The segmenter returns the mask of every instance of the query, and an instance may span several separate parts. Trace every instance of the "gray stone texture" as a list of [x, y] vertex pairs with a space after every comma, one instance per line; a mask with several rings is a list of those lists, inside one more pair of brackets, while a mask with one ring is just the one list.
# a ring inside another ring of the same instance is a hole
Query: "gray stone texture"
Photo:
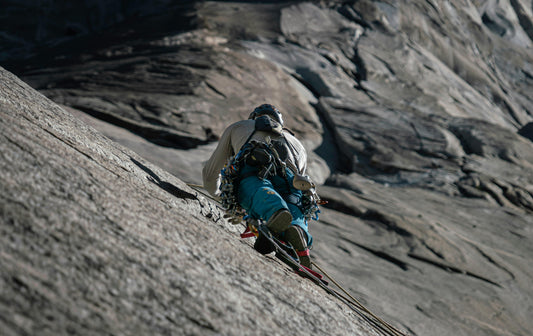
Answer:
[[302, 279], [271, 257], [267, 258], [254, 252], [252, 246], [238, 239], [238, 228], [227, 223], [218, 207], [176, 177], [146, 161], [133, 152], [107, 138], [22, 82], [0, 67], [0, 154], [0, 201], [0, 329], [2, 335], [239, 335], [325, 334], [379, 335], [374, 328], [310, 281]]
[[[287, 125], [302, 139], [310, 154], [309, 174], [319, 183], [319, 194], [330, 203], [322, 208], [321, 221], [310, 223], [315, 242], [312, 257], [375, 312], [413, 335], [530, 335], [533, 328], [532, 246], [533, 230], [533, 2], [529, 0], [501, 0], [325, 1], [179, 1], [135, 2], [101, 1], [69, 7], [50, 0], [46, 12], [39, 1], [22, 1], [8, 5], [0, 31], [0, 64], [62, 107], [32, 108], [32, 117], [17, 118], [11, 111], [2, 119], [4, 204], [5, 226], [13, 237], [3, 252], [16, 278], [1, 278], [11, 286], [19, 286], [24, 298], [69, 298], [64, 305], [58, 305], [48, 326], [70, 324], [73, 306], [96, 305], [89, 284], [99, 284], [97, 296], [115, 286], [129, 288], [123, 276], [100, 278], [73, 267], [87, 289], [61, 289], [71, 266], [86, 262], [75, 239], [51, 237], [51, 227], [68, 225], [83, 240], [92, 234], [101, 257], [123, 272], [133, 272], [158, 256], [180, 271], [193, 264], [194, 254], [167, 255], [181, 244], [228, 245], [213, 252], [208, 248], [198, 255], [212, 269], [257, 280], [264, 268], [281, 274], [287, 269], [255, 254], [216, 213], [208, 226], [197, 209], [215, 211], [217, 205], [188, 189], [181, 181], [201, 183], [200, 169], [227, 124], [246, 117], [254, 107], [266, 101], [280, 107]], [[193, 274], [185, 281], [196, 289], [192, 307], [177, 307], [169, 321], [189, 321], [183, 334], [194, 334], [209, 325], [214, 333], [233, 334], [222, 326], [230, 316], [244, 325], [239, 312], [262, 304], [249, 303], [229, 289], [243, 283], [195, 281]], [[88, 327], [106, 325], [132, 307], [145, 307], [145, 300], [134, 301], [119, 294], [88, 310]], [[360, 333], [363, 327], [341, 313], [318, 304], [313, 308], [318, 319], [316, 332], [326, 334], [351, 334], [348, 330], [327, 331], [321, 321], [332, 319], [334, 327], [345, 321]], [[74, 156], [37, 146], [45, 141], [76, 145], [90, 134], [96, 139], [104, 139], [86, 124], [136, 153], [105, 140], [105, 145], [77, 145]], [[36, 312], [25, 300], [15, 304], [4, 294], [1, 308], [13, 315], [13, 334], [32, 319], [23, 312]], [[269, 304], [285, 304], [283, 316], [306, 300], [305, 295], [280, 297], [277, 279], [269, 278], [266, 290]], [[147, 307], [157, 302], [169, 306], [174, 298], [169, 275], [151, 269], [162, 279]], [[44, 254], [22, 242], [32, 234], [62, 252]], [[168, 315], [147, 316], [149, 308], [130, 318], [141, 328], [150, 329], [149, 319], [168, 323]], [[197, 230], [188, 234], [193, 243], [175, 238], [193, 229], [171, 224], [194, 221], [216, 232], [216, 236]], [[186, 194], [153, 180], [128, 157], [133, 158]], [[307, 286], [329, 307], [336, 304], [303, 280], [286, 275], [298, 286]], [[157, 210], [141, 201], [147, 193], [170, 205]], [[114, 226], [122, 214], [145, 219], [139, 223], [121, 222], [122, 236]], [[32, 93], [12, 99], [10, 104], [40, 104]], [[136, 283], [147, 293], [155, 281], [143, 273]], [[283, 322], [270, 320], [257, 328], [266, 334], [268, 324], [281, 334]], [[213, 298], [239, 303], [236, 311], [215, 305]], [[64, 119], [78, 126], [75, 131], [57, 131]], [[79, 232], [69, 223], [76, 218], [86, 218]], [[117, 324], [116, 332], [133, 330], [131, 323]], [[45, 256], [43, 264], [28, 266], [36, 255]], [[252, 257], [254, 271], [238, 265]], [[106, 173], [92, 176], [93, 167], [105, 167]], [[156, 250], [150, 243], [161, 240], [169, 243]], [[4, 79], [19, 89], [19, 83], [4, 73]], [[158, 223], [148, 234], [143, 223]], [[195, 196], [175, 199], [169, 192]], [[116, 240], [123, 252], [109, 250]], [[98, 192], [74, 192], [98, 186]], [[12, 93], [33, 92], [9, 87]], [[137, 250], [132, 261], [124, 255]], [[38, 20], [23, 13], [39, 13]], [[115, 187], [115, 180], [129, 181]], [[49, 111], [61, 111], [59, 119]]]

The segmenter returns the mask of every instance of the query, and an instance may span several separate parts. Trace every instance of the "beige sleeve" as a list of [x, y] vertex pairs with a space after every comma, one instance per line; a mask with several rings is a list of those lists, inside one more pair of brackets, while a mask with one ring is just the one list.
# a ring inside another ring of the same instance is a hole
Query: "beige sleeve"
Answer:
[[217, 196], [220, 183], [220, 172], [228, 160], [233, 154], [231, 143], [232, 124], [223, 133], [215, 150], [204, 166], [202, 171], [203, 183], [204, 189], [214, 196]]
[[284, 134], [290, 147], [291, 156], [293, 156], [292, 161], [299, 174], [304, 175], [307, 169], [307, 155], [306, 151], [304, 147], [299, 140], [290, 134]]

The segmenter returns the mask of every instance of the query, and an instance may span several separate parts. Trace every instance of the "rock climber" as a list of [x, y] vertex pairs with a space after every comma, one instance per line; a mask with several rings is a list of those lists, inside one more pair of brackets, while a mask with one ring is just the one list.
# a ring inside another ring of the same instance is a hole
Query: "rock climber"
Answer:
[[[230, 125], [223, 133], [215, 150], [205, 165], [202, 172], [204, 187], [211, 195], [219, 196], [229, 187], [234, 189], [234, 201], [250, 216], [264, 221], [271, 232], [280, 239], [291, 244], [296, 251], [301, 264], [310, 268], [311, 264], [309, 250], [313, 239], [308, 229], [309, 214], [313, 212], [313, 206], [317, 208], [310, 197], [309, 189], [314, 190], [314, 185], [305, 173], [307, 166], [307, 154], [302, 144], [288, 129], [284, 128], [282, 115], [276, 107], [270, 104], [263, 104], [254, 109], [247, 120], [241, 120]], [[228, 165], [237, 170], [235, 178], [229, 181], [221, 177]], [[268, 253], [260, 245], [260, 236], [254, 246], [259, 252]]]

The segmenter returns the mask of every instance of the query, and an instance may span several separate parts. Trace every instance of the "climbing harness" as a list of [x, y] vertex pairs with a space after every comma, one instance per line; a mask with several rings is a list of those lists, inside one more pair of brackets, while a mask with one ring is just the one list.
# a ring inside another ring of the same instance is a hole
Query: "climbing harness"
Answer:
[[[236, 155], [230, 158], [228, 162], [221, 171], [221, 183], [219, 188], [221, 192], [220, 196], [222, 205], [228, 214], [235, 217], [240, 218], [246, 215], [245, 210], [239, 205], [238, 194], [239, 182], [243, 179], [250, 176], [256, 176], [261, 179], [269, 179], [276, 175], [280, 176], [285, 179], [288, 190], [290, 190], [290, 184], [287, 178], [286, 164], [280, 157], [272, 141], [266, 142], [254, 140], [249, 140]], [[299, 189], [301, 179], [309, 178], [301, 175], [295, 175], [296, 184], [295, 188], [301, 190], [302, 194], [301, 198], [289, 195], [285, 195], [284, 199], [288, 202], [298, 206], [302, 212], [306, 220], [319, 220], [318, 214], [320, 213], [319, 204], [326, 204], [320, 198], [316, 192], [314, 185], [306, 190]], [[257, 171], [248, 174], [243, 174], [242, 171], [244, 164], [257, 168]]]
[[[245, 210], [240, 206], [238, 196], [239, 182], [248, 176], [256, 176], [261, 179], [269, 179], [276, 175], [281, 177], [285, 180], [288, 190], [292, 189], [286, 174], [288, 169], [294, 173], [293, 186], [297, 189], [302, 191], [302, 198], [284, 194], [284, 200], [299, 207], [307, 221], [312, 220], [318, 220], [320, 199], [315, 190], [314, 184], [310, 181], [309, 177], [296, 174], [294, 167], [288, 168], [286, 163], [289, 156], [289, 151], [296, 157], [293, 149], [283, 135], [283, 130], [280, 124], [266, 116], [255, 117], [254, 131], [248, 137], [245, 143], [237, 154], [231, 157], [221, 171], [220, 195], [222, 204], [228, 215], [241, 220], [246, 214]], [[251, 138], [258, 131], [267, 132], [281, 136], [281, 140], [272, 140], [268, 135], [264, 141], [259, 141]], [[241, 172], [245, 165], [256, 168], [253, 172], [245, 173]]]
[[276, 174], [277, 166], [281, 166], [281, 162], [275, 160], [275, 158], [271, 153], [269, 145], [255, 140], [251, 140], [246, 143], [236, 155], [231, 157], [228, 162], [221, 171], [221, 183], [219, 189], [221, 192], [220, 196], [222, 205], [228, 214], [235, 217], [240, 218], [244, 217], [246, 214], [245, 210], [240, 206], [238, 198], [238, 191], [240, 181], [248, 176], [241, 173], [245, 163], [260, 169], [259, 172], [252, 173], [262, 179], [268, 178]]

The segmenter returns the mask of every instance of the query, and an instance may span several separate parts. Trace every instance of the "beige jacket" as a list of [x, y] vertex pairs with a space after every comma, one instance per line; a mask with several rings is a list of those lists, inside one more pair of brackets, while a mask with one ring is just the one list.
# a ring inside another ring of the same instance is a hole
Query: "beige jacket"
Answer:
[[[255, 120], [242, 120], [231, 125], [225, 130], [220, 139], [217, 147], [205, 165], [202, 171], [204, 189], [216, 197], [219, 193], [218, 189], [220, 184], [220, 172], [230, 157], [236, 154], [245, 143], [245, 142], [255, 129]], [[299, 140], [294, 137], [290, 132], [284, 130], [283, 135], [290, 147], [289, 153], [289, 157], [286, 164], [293, 172], [304, 175], [307, 167], [307, 155], [305, 149]], [[281, 137], [270, 132], [256, 131], [251, 139], [265, 141], [268, 136], [274, 141]]]

